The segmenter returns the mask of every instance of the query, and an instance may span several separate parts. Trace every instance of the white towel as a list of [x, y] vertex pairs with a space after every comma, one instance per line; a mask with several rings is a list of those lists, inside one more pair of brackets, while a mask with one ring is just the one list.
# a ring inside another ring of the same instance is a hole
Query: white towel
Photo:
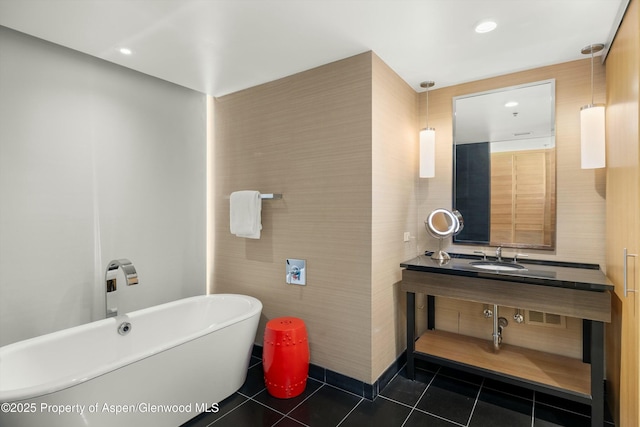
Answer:
[[259, 239], [262, 227], [261, 222], [261, 209], [262, 205], [259, 191], [238, 191], [232, 193], [230, 197], [230, 229], [231, 233], [239, 237], [255, 239]]

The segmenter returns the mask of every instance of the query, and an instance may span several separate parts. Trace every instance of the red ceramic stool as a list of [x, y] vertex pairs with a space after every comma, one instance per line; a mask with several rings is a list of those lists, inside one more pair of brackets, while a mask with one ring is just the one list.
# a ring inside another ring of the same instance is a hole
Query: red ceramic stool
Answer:
[[271, 395], [278, 398], [290, 398], [298, 396], [305, 390], [308, 373], [310, 355], [305, 324], [302, 320], [294, 317], [279, 317], [271, 320], [267, 323], [264, 336], [263, 357], [263, 367], [266, 388]]

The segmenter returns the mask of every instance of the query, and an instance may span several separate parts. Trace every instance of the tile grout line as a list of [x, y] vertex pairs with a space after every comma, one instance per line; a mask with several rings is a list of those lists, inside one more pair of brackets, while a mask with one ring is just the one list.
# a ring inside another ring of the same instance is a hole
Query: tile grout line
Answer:
[[444, 417], [437, 414], [422, 410], [416, 407], [415, 411], [425, 414], [426, 414], [430, 416], [447, 422], [447, 423], [455, 425], [461, 427], [466, 427], [465, 425], [453, 420]]
[[302, 422], [294, 418], [287, 416], [285, 416], [273, 425], [275, 426], [283, 420], [285, 420], [285, 419], [293, 421], [299, 425], [305, 427], [310, 427], [309, 425]]
[[246, 395], [244, 395], [238, 392], [235, 393], [237, 393], [244, 397], [247, 397], [245, 400], [223, 415], [205, 426], [205, 427], [209, 427], [211, 426], [231, 413], [237, 409], [242, 406], [250, 400]]
[[409, 404], [399, 401], [383, 395], [380, 395], [376, 398], [381, 398], [388, 401], [404, 406], [411, 409], [413, 408], [413, 406]]
[[315, 394], [323, 386], [321, 385], [320, 387], [304, 399], [298, 404], [293, 408], [286, 413], [283, 412], [265, 403], [258, 401], [255, 397], [260, 394], [264, 391], [267, 390], [266, 387], [253, 394], [252, 396], [248, 396], [239, 392], [237, 393], [247, 398], [247, 400], [240, 405], [238, 407], [247, 402], [248, 401], [252, 401], [283, 416], [274, 424], [274, 425], [286, 418], [291, 419], [299, 423], [304, 426], [308, 427], [306, 424], [292, 417], [288, 416], [290, 413], [302, 404], [309, 398]]
[[538, 405], [547, 406], [547, 407], [562, 411], [568, 413], [586, 418], [590, 418], [590, 415], [585, 414], [581, 412], [570, 410], [566, 408], [548, 403], [541, 402], [537, 402]]
[[[422, 413], [447, 422], [447, 423], [454, 424], [461, 427], [466, 427], [466, 426], [456, 421], [452, 420], [431, 412], [417, 408], [417, 406], [420, 401], [433, 381], [434, 381], [436, 376], [440, 369], [438, 369], [431, 380], [414, 406], [412, 410], [409, 415], [410, 415], [415, 411]], [[454, 378], [443, 374], [441, 374], [445, 377], [450, 378]], [[470, 382], [464, 381], [465, 382], [472, 385], [477, 385]], [[405, 424], [408, 419], [405, 420]], [[404, 422], [403, 425], [404, 427]]]
[[[248, 400], [252, 401], [268, 409], [272, 410], [281, 415], [282, 415], [283, 419], [287, 414], [280, 411], [279, 410], [264, 403], [252, 398], [253, 397], [249, 397]], [[253, 396], [255, 396], [262, 392], [260, 392]]]
[[[324, 387], [325, 383], [321, 383], [320, 387], [319, 387], [305, 398], [298, 404], [288, 411], [282, 419], [286, 418], [291, 419], [303, 425], [308, 427], [306, 423], [304, 423], [293, 417], [289, 415], [314, 395], [319, 392], [320, 389]], [[280, 422], [281, 420], [277, 421]]]
[[468, 420], [465, 427], [469, 427], [472, 418], [479, 400], [479, 397], [485, 382], [484, 378], [483, 378], [479, 388], [470, 414]]
[[[426, 411], [416, 407], [417, 403], [413, 406], [408, 404], [391, 398], [383, 395], [379, 395], [378, 398], [382, 398], [386, 400], [406, 407], [412, 409], [409, 414], [410, 416], [414, 409], [418, 412], [429, 415], [436, 418], [440, 419], [449, 423], [455, 424], [461, 427], [466, 427], [466, 426], [455, 421], [444, 417], [437, 414]], [[425, 389], [418, 400], [418, 403], [426, 391]]]
[[336, 426], [336, 427], [340, 426], [355, 409], [364, 401], [364, 397], [361, 397], [359, 402], [354, 405], [354, 406], [342, 419]]
[[531, 427], [534, 427], [535, 425], [535, 417], [536, 399], [536, 391], [534, 391], [533, 394], [532, 400], [533, 406], [532, 404], [531, 421]]
[[[439, 367], [432, 377], [420, 396], [412, 407], [409, 413], [400, 427], [404, 427], [410, 417], [414, 411], [415, 411], [418, 404], [426, 393], [429, 388], [440, 371], [442, 367]], [[414, 375], [415, 377], [415, 373], [414, 371]]]
[[364, 396], [360, 395], [357, 394], [334, 385], [328, 383], [324, 383], [324, 385], [328, 386], [343, 392], [346, 393], [347, 393], [356, 397], [364, 399]]
[[[399, 375], [402, 370], [406, 368], [406, 363], [401, 366], [400, 367], [393, 376], [387, 383], [385, 387], [392, 383]], [[379, 397], [382, 390], [378, 390], [378, 395]]]

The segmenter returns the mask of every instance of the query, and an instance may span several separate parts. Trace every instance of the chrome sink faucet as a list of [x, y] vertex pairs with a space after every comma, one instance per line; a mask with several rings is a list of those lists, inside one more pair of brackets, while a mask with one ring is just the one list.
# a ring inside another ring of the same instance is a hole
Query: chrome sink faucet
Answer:
[[496, 250], [496, 257], [498, 262], [502, 262], [502, 248], [500, 245]]
[[516, 253], [513, 257], [513, 263], [516, 264], [517, 264], [518, 260], [518, 258], [523, 257], [528, 257], [528, 255], [519, 253]]
[[116, 278], [118, 269], [121, 269], [125, 275], [126, 283], [129, 286], [138, 284], [138, 278], [136, 270], [132, 263], [127, 259], [120, 259], [118, 260], [113, 260], [108, 263], [105, 273], [106, 297], [106, 317], [114, 317], [118, 315], [117, 300], [117, 282]]

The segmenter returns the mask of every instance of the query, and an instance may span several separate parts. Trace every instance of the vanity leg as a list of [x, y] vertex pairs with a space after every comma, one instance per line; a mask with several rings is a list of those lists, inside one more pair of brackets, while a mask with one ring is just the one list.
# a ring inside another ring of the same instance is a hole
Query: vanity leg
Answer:
[[590, 342], [591, 346], [590, 352], [591, 356], [591, 394], [592, 398], [591, 409], [591, 423], [592, 427], [602, 427], [604, 422], [604, 330], [604, 323], [599, 321], [591, 321], [591, 338]]
[[406, 312], [407, 320], [407, 355], [406, 353], [407, 361], [406, 365], [407, 373], [407, 377], [412, 380], [415, 380], [415, 361], [414, 357], [415, 345], [415, 292], [407, 292], [407, 314]]
[[435, 329], [435, 297], [432, 295], [427, 295], [427, 327], [430, 331]]
[[587, 319], [583, 319], [583, 330], [582, 334], [583, 338], [583, 362], [591, 364], [591, 325], [592, 321]]

